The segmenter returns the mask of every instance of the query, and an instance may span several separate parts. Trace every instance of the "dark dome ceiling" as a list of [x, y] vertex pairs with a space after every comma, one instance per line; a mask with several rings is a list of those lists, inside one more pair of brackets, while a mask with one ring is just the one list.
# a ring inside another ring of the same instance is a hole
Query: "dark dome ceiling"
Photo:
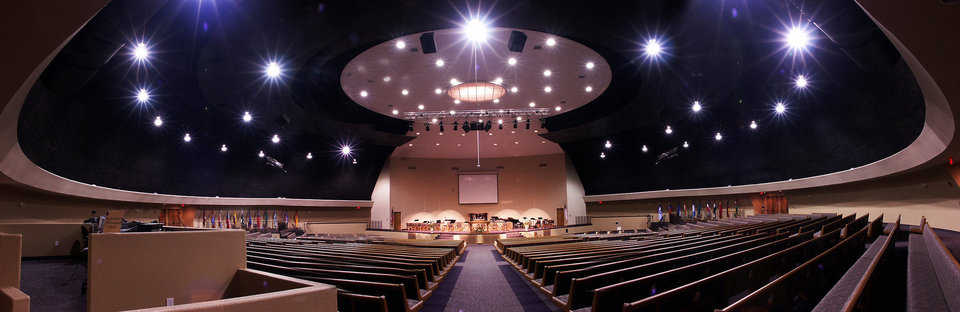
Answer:
[[[27, 157], [48, 171], [78, 181], [127, 190], [183, 195], [354, 199], [368, 199], [380, 169], [395, 147], [408, 141], [407, 122], [369, 111], [348, 99], [338, 81], [346, 63], [369, 47], [406, 34], [455, 27], [479, 9], [492, 26], [537, 30], [578, 41], [603, 55], [614, 74], [609, 88], [594, 101], [578, 109], [546, 119], [547, 139], [557, 142], [571, 158], [589, 194], [749, 184], [812, 176], [859, 166], [887, 157], [909, 145], [922, 130], [924, 110], [919, 88], [895, 50], [852, 0], [820, 1], [673, 0], [624, 2], [547, 1], [471, 2], [423, 1], [297, 1], [185, 0], [153, 1], [114, 0], [86, 25], [53, 61], [29, 95], [20, 117], [18, 139]], [[805, 53], [793, 54], [784, 48], [783, 31], [794, 24], [809, 25], [814, 44]], [[666, 55], [656, 62], [643, 57], [642, 44], [653, 35], [663, 41]], [[150, 48], [149, 62], [138, 66], [130, 56], [134, 43], [143, 40]], [[264, 64], [276, 60], [283, 70], [280, 80], [264, 79]], [[810, 78], [810, 86], [797, 90], [792, 83], [798, 73]], [[148, 104], [136, 103], [137, 89], [148, 88], [151, 95]], [[777, 100], [787, 104], [786, 114], [778, 116], [771, 109]], [[676, 156], [657, 162], [658, 155], [678, 146]], [[346, 144], [353, 146], [352, 157], [340, 157], [339, 147]], [[689, 107], [694, 99], [703, 102], [703, 110], [694, 114]], [[244, 110], [254, 115], [251, 123], [241, 121]], [[158, 115], [165, 121], [159, 128], [151, 124]], [[282, 139], [277, 145], [269, 140], [275, 133]], [[282, 169], [268, 162], [269, 157], [284, 165]], [[607, 139], [614, 145], [609, 150], [602, 146]], [[675, 133], [663, 133], [668, 124]], [[182, 141], [187, 132], [193, 140]], [[754, 120], [758, 129], [747, 127]]]

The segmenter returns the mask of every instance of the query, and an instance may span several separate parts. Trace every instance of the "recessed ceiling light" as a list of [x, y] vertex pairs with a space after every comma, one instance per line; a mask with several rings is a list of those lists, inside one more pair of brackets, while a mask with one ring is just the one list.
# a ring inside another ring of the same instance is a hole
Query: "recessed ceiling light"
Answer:
[[522, 117], [521, 116], [517, 116], [516, 119], [518, 121], [522, 121]]
[[544, 86], [544, 92], [546, 93], [550, 93], [552, 92], [552, 88], [550, 86], [546, 86], [545, 88]]
[[400, 112], [396, 109], [393, 109], [392, 112], [393, 115], [398, 115], [399, 113]]
[[487, 38], [489, 30], [485, 22], [479, 19], [470, 19], [463, 28], [463, 32], [467, 39], [473, 43], [476, 44], [485, 42]]
[[159, 127], [162, 126], [163, 122], [162, 118], [160, 116], [156, 116], [156, 117], [153, 122], [153, 124], [155, 127]]
[[808, 86], [808, 82], [804, 75], [798, 75], [795, 79], [795, 87], [799, 89], [802, 89]]
[[242, 117], [242, 119], [243, 121], [248, 123], [248, 122], [252, 121], [252, 115], [248, 112], [250, 111], [245, 111]]
[[548, 77], [552, 75], [552, 74], [551, 70], [548, 69], [543, 71], [543, 76]]
[[454, 102], [454, 104], [459, 104], [462, 102], [458, 99], [455, 99]]
[[391, 77], [389, 76], [385, 76], [383, 79], [384, 82], [389, 82], [391, 81]]
[[517, 59], [512, 57], [507, 60], [508, 65], [512, 66], [517, 64]]
[[455, 115], [456, 113], [456, 111], [454, 110], [450, 110], [449, 113], [451, 115]]
[[440, 94], [442, 93], [442, 89], [440, 88], [436, 88], [435, 90], [435, 94]]
[[227, 146], [224, 144], [222, 144], [220, 148], [220, 151], [223, 152], [227, 152], [228, 150]]
[[519, 142], [518, 141], [514, 141], [514, 144], [519, 144]]
[[444, 60], [440, 59], [437, 59], [435, 62], [436, 67], [443, 67], [445, 63]]
[[502, 84], [503, 82], [503, 78], [501, 77], [497, 77], [493, 82], [493, 83], [498, 84]]
[[281, 70], [280, 65], [276, 62], [272, 62], [274, 61], [268, 63], [265, 69], [265, 73], [267, 77], [273, 79], [278, 78], [281, 74]]
[[262, 158], [265, 157], [265, 153], [261, 150], [260, 152], [259, 150], [258, 157]]
[[498, 124], [503, 124], [503, 119], [498, 119]]
[[368, 96], [368, 92], [366, 91], [361, 91], [360, 94], [361, 97], [366, 97]]
[[553, 109], [555, 109], [555, 111], [560, 111], [562, 110], [561, 106], [557, 106]]
[[426, 107], [422, 104], [421, 104], [417, 106], [418, 110], [422, 110]]
[[144, 88], [141, 88], [137, 91], [136, 98], [139, 103], [144, 103], [148, 101], [149, 101], [150, 97], [149, 91]]
[[750, 126], [749, 124], [750, 129], [757, 129], [758, 126], [756, 122], [755, 121], [751, 121]]
[[536, 106], [535, 102], [531, 102], [527, 105], [529, 105], [529, 107], [534, 107]]
[[146, 61], [149, 56], [149, 51], [147, 46], [144, 42], [139, 42], [134, 45], [133, 52], [133, 56], [134, 60], [138, 62], [142, 62]]
[[605, 153], [603, 152], [601, 152], [600, 157], [601, 159], [605, 159], [606, 157]]
[[545, 144], [547, 142], [545, 141], [541, 141], [542, 144]]
[[645, 153], [648, 152], [648, 149], [646, 145], [643, 145], [641, 150]]
[[585, 92], [592, 92], [593, 89], [592, 86], [586, 86], [585, 88]]
[[410, 143], [409, 142], [408, 147], [413, 147], [413, 145], [414, 144]]
[[694, 101], [691, 107], [691, 108], [693, 112], [697, 112], [701, 111], [702, 107], [699, 101]]
[[658, 57], [662, 53], [663, 49], [661, 44], [656, 38], [652, 38], [647, 40], [646, 44], [644, 46], [644, 53], [647, 57], [652, 58]]
[[717, 132], [714, 137], [716, 141], [721, 141], [723, 137], [720, 132]]
[[790, 28], [785, 35], [784, 40], [787, 46], [792, 52], [804, 51], [812, 39], [809, 30], [804, 26], [798, 25]]
[[518, 91], [518, 87], [515, 86], [513, 87], [509, 90], [513, 93], [517, 93]]
[[586, 69], [593, 69], [595, 65], [593, 62], [587, 62], [585, 65]]
[[493, 103], [498, 103], [501, 101], [499, 99], [495, 99], [494, 98]]
[[278, 134], [274, 134], [271, 139], [271, 142], [276, 144], [280, 142], [280, 136], [279, 138]]
[[398, 40], [395, 45], [397, 49], [404, 49], [406, 46], [405, 42], [402, 40]]
[[553, 38], [548, 38], [546, 41], [546, 45], [551, 47], [556, 45], [556, 40]]
[[306, 155], [306, 159], [308, 159], [308, 160], [313, 158], [313, 156], [311, 152], [308, 152]]
[[449, 81], [450, 84], [453, 85], [457, 85], [461, 83], [460, 81], [455, 78], [451, 78]]
[[608, 140], [606, 140], [604, 144], [604, 146], [607, 150], [608, 149], [612, 148], [612, 142]]
[[667, 125], [665, 129], [665, 133], [668, 134], [668, 135], [673, 133], [673, 131], [671, 127], [672, 126]]
[[350, 146], [342, 146], [340, 150], [341, 155], [347, 156], [345, 155], [350, 155], [352, 151]]
[[438, 142], [436, 142], [435, 145], [438, 146], [441, 144]]
[[192, 140], [192, 138], [189, 133], [185, 133], [184, 138], [183, 136], [183, 141], [186, 142], [191, 142]]
[[774, 110], [778, 115], [783, 114], [785, 113], [786, 109], [786, 108], [785, 104], [781, 102], [777, 102], [775, 105]]
[[404, 95], [408, 95], [409, 93], [410, 92], [406, 89], [402, 89], [401, 94]]
[[684, 140], [683, 145], [684, 148], [688, 148], [689, 146], [688, 142], [686, 140], [685, 142]]

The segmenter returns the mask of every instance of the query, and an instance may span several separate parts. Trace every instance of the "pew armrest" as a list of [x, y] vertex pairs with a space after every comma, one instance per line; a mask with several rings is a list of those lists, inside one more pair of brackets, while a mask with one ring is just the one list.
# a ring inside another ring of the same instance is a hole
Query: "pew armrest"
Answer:
[[10, 286], [0, 288], [0, 311], [23, 312], [29, 312], [30, 302], [30, 297], [17, 288]]

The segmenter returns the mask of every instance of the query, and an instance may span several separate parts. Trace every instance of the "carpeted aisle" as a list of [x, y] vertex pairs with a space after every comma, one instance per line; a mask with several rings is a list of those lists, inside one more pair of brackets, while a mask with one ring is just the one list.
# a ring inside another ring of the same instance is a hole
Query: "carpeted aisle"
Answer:
[[430, 312], [490, 311], [503, 312], [522, 311], [526, 312], [543, 311], [560, 311], [555, 306], [549, 303], [547, 298], [534, 288], [513, 268], [506, 262], [502, 258], [491, 245], [470, 245], [447, 277], [436, 290], [434, 294], [425, 304], [423, 311]]

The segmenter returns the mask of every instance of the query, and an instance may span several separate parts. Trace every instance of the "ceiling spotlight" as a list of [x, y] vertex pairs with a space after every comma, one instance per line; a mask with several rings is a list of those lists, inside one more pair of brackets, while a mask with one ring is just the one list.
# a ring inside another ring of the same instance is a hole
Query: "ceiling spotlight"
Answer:
[[271, 61], [267, 65], [265, 69], [265, 74], [266, 74], [268, 78], [274, 79], [278, 78], [281, 74], [281, 70], [280, 65], [276, 62]]
[[774, 111], [779, 115], [784, 114], [786, 110], [786, 107], [784, 103], [782, 102], [778, 102], [775, 104]]
[[144, 103], [150, 100], [150, 95], [148, 91], [144, 88], [140, 88], [136, 94], [136, 98], [139, 103]]
[[595, 65], [593, 62], [587, 62], [585, 65], [586, 69], [593, 69]]
[[400, 112], [396, 109], [393, 109], [392, 112], [393, 115], [398, 115], [399, 113]]
[[545, 94], [546, 93], [550, 93], [552, 92], [552, 88], [550, 86], [546, 86], [544, 89]]
[[522, 117], [521, 116], [517, 116], [516, 119], [518, 121], [522, 121]]
[[385, 76], [383, 79], [384, 82], [389, 82], [391, 81], [391, 77], [389, 76]]
[[562, 110], [561, 106], [555, 106], [555, 111], [560, 111]]
[[463, 28], [463, 32], [467, 39], [475, 44], [482, 43], [486, 41], [488, 34], [489, 30], [486, 24], [482, 21], [478, 19], [471, 19]]
[[536, 106], [535, 102], [531, 102], [527, 105], [532, 108]]
[[397, 49], [404, 49], [406, 46], [405, 42], [401, 40], [398, 40], [395, 45]]
[[716, 141], [721, 141], [723, 137], [720, 132], [717, 132], [714, 137]]
[[442, 94], [442, 89], [440, 88], [436, 88], [435, 90], [435, 94]]
[[798, 75], [795, 80], [795, 87], [801, 89], [807, 87], [808, 83], [808, 81], [804, 75]]
[[585, 87], [585, 92], [592, 92], [593, 89], [592, 86], [589, 86]]
[[546, 45], [551, 47], [556, 45], [556, 40], [553, 38], [548, 38], [545, 43], [546, 43]]
[[260, 152], [259, 150], [258, 157], [262, 158], [265, 157], [265, 153], [261, 150]]
[[153, 122], [153, 124], [155, 127], [159, 127], [162, 126], [163, 122], [162, 118], [160, 116], [156, 116], [156, 117]]
[[607, 150], [608, 149], [612, 148], [612, 143], [610, 142], [612, 141], [606, 140], [604, 144], [604, 146]]
[[183, 138], [183, 141], [186, 142], [191, 142], [192, 140], [192, 138], [189, 133], [186, 133]]
[[438, 122], [438, 119], [436, 118], [434, 118], [430, 121], [435, 124]]
[[276, 134], [274, 134], [271, 139], [271, 142], [275, 143], [275, 144], [280, 142], [280, 137]]
[[366, 97], [368, 96], [368, 92], [366, 91], [361, 91], [360, 94], [361, 97]]
[[693, 112], [697, 112], [701, 111], [702, 107], [699, 101], [694, 101], [691, 108]]
[[450, 110], [449, 113], [451, 115], [455, 115], [456, 113], [456, 111], [454, 110]]
[[517, 64], [517, 59], [512, 57], [507, 60], [508, 65], [513, 66]]
[[689, 145], [687, 141], [684, 141], [682, 146], [684, 147], [682, 148], [689, 148]]
[[[421, 104], [417, 106], [418, 110], [422, 110], [426, 107], [422, 104]], [[435, 118], [434, 121], [435, 123]]]
[[655, 58], [659, 56], [662, 52], [663, 48], [660, 42], [656, 38], [652, 38], [647, 40], [646, 44], [644, 46], [644, 54], [649, 58]]
[[348, 146], [342, 146], [340, 150], [341, 155], [347, 156], [345, 155], [350, 155], [352, 151], [350, 147]]
[[224, 144], [222, 144], [220, 148], [220, 151], [223, 152], [227, 152], [228, 150], [227, 146]]
[[443, 67], [445, 63], [444, 60], [440, 59], [437, 59], [435, 62], [436, 67]]
[[605, 153], [603, 152], [601, 152], [600, 157], [601, 159], [605, 159], [606, 157]]
[[515, 86], [513, 87], [509, 90], [513, 93], [517, 93], [518, 91], [518, 87]]
[[672, 126], [667, 125], [665, 129], [665, 133], [668, 134], [668, 135], [673, 133], [673, 131], [671, 127]]
[[646, 145], [643, 145], [641, 150], [645, 153], [648, 152], [648, 149]]
[[499, 99], [495, 99], [491, 102], [495, 103], [499, 103], [501, 101]]
[[757, 129], [758, 126], [756, 122], [755, 121], [751, 121], [750, 126], [749, 124], [750, 129], [755, 129], [753, 130]]
[[812, 39], [809, 30], [804, 26], [792, 26], [787, 32], [784, 39], [788, 48], [793, 52], [802, 51], [806, 49]]
[[252, 115], [248, 112], [250, 111], [245, 111], [242, 117], [242, 120], [245, 122], [250, 122], [252, 119]]
[[455, 99], [454, 102], [454, 104], [459, 104], [462, 102], [458, 99]]
[[449, 81], [450, 84], [455, 86], [456, 85], [460, 84], [461, 83], [458, 79], [454, 78], [451, 78]]
[[503, 78], [501, 77], [497, 77], [493, 82], [493, 83], [498, 84], [502, 84], [503, 82]]
[[358, 163], [357, 159], [353, 158], [355, 159], [352, 159], [352, 163], [353, 165], [357, 165]]
[[308, 160], [313, 158], [313, 156], [311, 152], [308, 152], [306, 156], [306, 160], [307, 158]]
[[552, 74], [551, 70], [548, 69], [543, 71], [543, 76], [548, 77], [550, 77]]
[[499, 124], [503, 124], [503, 119], [498, 119], [497, 123]]
[[140, 42], [136, 44], [135, 43], [132, 54], [134, 58], [134, 60], [138, 62], [142, 62], [146, 61], [149, 56], [149, 51], [147, 46], [144, 42]]

